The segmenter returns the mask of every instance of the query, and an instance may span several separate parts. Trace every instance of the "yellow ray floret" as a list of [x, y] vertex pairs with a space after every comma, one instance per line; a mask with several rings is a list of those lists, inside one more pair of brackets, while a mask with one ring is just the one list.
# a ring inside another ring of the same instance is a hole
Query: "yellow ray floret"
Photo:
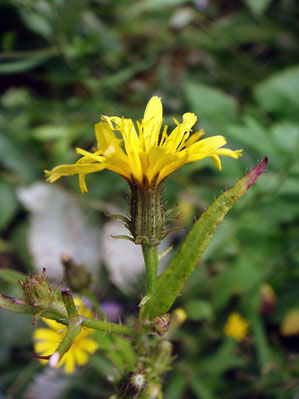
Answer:
[[[94, 331], [93, 329], [88, 329], [83, 327], [70, 348], [64, 355], [56, 367], [64, 366], [65, 373], [74, 373], [76, 366], [82, 366], [86, 364], [90, 354], [92, 354], [98, 349], [98, 343], [93, 340], [90, 336]], [[49, 328], [39, 328], [34, 331], [34, 350], [41, 356], [47, 356], [53, 354], [64, 337], [66, 333], [66, 326], [53, 320], [42, 318]], [[92, 317], [92, 311], [85, 308], [83, 303], [79, 298], [75, 298], [75, 303], [78, 308], [78, 312], [81, 316]], [[47, 360], [39, 360], [43, 363], [47, 363]]]
[[204, 133], [203, 130], [191, 134], [192, 128], [198, 119], [194, 113], [184, 113], [181, 124], [175, 120], [177, 125], [171, 133], [167, 134], [167, 125], [162, 130], [163, 112], [161, 99], [155, 96], [150, 99], [146, 107], [143, 119], [137, 123], [137, 131], [132, 120], [126, 118], [102, 116], [101, 121], [95, 125], [95, 131], [97, 142], [97, 148], [93, 153], [78, 148], [76, 152], [83, 156], [73, 165], [63, 165], [56, 167], [51, 171], [46, 171], [47, 180], [52, 183], [63, 176], [78, 174], [80, 187], [82, 192], [87, 192], [85, 181], [85, 175], [107, 169], [115, 172], [130, 182], [133, 180], [142, 183], [143, 177], [147, 178], [150, 184], [154, 179], [157, 183], [162, 182], [166, 177], [186, 163], [194, 162], [208, 157], [212, 159], [216, 167], [221, 171], [221, 163], [219, 155], [228, 156], [237, 159], [241, 154], [242, 150], [233, 151], [222, 147], [227, 143], [223, 136], [216, 136], [199, 140]]

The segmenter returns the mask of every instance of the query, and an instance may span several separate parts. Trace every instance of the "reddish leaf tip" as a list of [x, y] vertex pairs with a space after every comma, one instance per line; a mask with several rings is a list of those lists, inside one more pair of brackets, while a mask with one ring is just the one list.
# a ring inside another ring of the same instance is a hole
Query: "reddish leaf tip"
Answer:
[[33, 357], [37, 359], [44, 360], [49, 360], [51, 356], [52, 355], [42, 356], [35, 353], [33, 353]]
[[251, 170], [248, 174], [249, 179], [246, 188], [248, 189], [254, 184], [257, 179], [264, 171], [267, 165], [269, 160], [267, 156], [265, 156], [264, 160], [258, 164], [255, 168]]

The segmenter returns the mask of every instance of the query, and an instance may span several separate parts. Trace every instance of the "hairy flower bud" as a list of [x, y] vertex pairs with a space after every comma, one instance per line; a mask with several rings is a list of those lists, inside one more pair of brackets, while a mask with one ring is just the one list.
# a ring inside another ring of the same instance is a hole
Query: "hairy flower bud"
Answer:
[[161, 316], [158, 316], [153, 319], [151, 323], [152, 330], [160, 335], [162, 335], [166, 333], [169, 327], [170, 321], [170, 313], [167, 313]]
[[46, 269], [44, 268], [40, 276], [34, 272], [31, 276], [25, 278], [25, 281], [19, 280], [19, 283], [24, 293], [26, 303], [34, 308], [35, 312], [35, 316], [33, 320], [33, 324], [35, 325], [37, 320], [43, 311], [48, 310], [53, 304], [58, 302], [58, 297], [59, 293], [60, 285], [55, 288], [51, 285], [46, 275]]
[[121, 398], [138, 398], [147, 386], [147, 382], [145, 374], [143, 371], [138, 371], [136, 372], [131, 372], [124, 377], [121, 381], [119, 387], [119, 392], [121, 396]]

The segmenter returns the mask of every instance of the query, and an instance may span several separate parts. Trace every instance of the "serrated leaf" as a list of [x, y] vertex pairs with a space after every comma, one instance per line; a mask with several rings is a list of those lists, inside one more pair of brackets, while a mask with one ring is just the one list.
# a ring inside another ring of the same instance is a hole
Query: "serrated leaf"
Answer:
[[232, 206], [241, 198], [254, 183], [258, 177], [262, 174], [268, 162], [267, 157], [264, 160], [236, 183], [234, 187], [220, 195], [212, 204], [201, 216], [187, 236], [177, 255], [172, 261], [168, 267], [160, 277], [158, 281], [157, 291], [152, 297], [144, 306], [144, 313], [151, 319], [156, 316], [162, 315], [168, 311], [174, 302], [181, 290], [185, 282], [196, 266], [201, 256], [204, 252], [210, 241], [214, 232]]

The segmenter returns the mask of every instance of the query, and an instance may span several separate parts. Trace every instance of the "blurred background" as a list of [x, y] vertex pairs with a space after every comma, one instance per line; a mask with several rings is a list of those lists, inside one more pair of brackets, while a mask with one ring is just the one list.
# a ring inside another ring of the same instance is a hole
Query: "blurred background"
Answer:
[[[45, 267], [52, 280], [60, 280], [63, 276], [60, 254], [65, 253], [78, 264], [86, 266], [93, 274], [95, 292], [110, 318], [132, 321], [137, 310], [143, 280], [141, 252], [132, 244], [111, 238], [111, 234], [123, 234], [122, 227], [105, 217], [105, 211], [127, 213], [126, 196], [129, 192], [126, 182], [117, 175], [107, 171], [87, 176], [88, 194], [81, 196], [76, 177], [65, 178], [52, 185], [45, 182], [43, 169], [77, 161], [76, 146], [89, 150], [95, 143], [93, 126], [102, 114], [124, 116], [137, 120], [142, 117], [146, 103], [152, 95], [161, 95], [164, 107], [164, 122], [173, 127], [172, 116], [179, 120], [184, 112], [192, 111], [198, 115], [197, 129], [204, 128], [207, 136], [221, 134], [225, 136], [231, 149], [243, 148], [244, 154], [238, 161], [223, 157], [223, 171], [217, 171], [209, 159], [185, 166], [172, 175], [165, 184], [165, 199], [169, 207], [179, 203], [180, 219], [176, 222], [190, 229], [195, 220], [212, 201], [266, 155], [270, 158], [267, 171], [229, 214], [217, 231], [199, 265], [174, 306], [185, 308], [188, 318], [174, 337], [175, 366], [165, 377], [165, 395], [167, 399], [299, 398], [299, 267], [299, 51], [299, 3], [295, 0], [138, 0], [1, 0], [0, 76], [0, 270], [6, 268], [27, 274]], [[33, 359], [32, 318], [0, 312], [0, 399], [106, 398], [114, 392], [106, 379], [115, 366], [115, 359], [108, 359], [99, 351], [85, 368], [66, 376], [61, 369], [49, 370]], [[249, 333], [240, 341], [226, 335], [223, 328], [232, 312], [238, 312], [249, 324]], [[16, 283], [0, 277], [0, 289], [4, 294], [20, 296]], [[165, 246], [173, 244], [175, 253], [185, 233], [171, 233]]]

